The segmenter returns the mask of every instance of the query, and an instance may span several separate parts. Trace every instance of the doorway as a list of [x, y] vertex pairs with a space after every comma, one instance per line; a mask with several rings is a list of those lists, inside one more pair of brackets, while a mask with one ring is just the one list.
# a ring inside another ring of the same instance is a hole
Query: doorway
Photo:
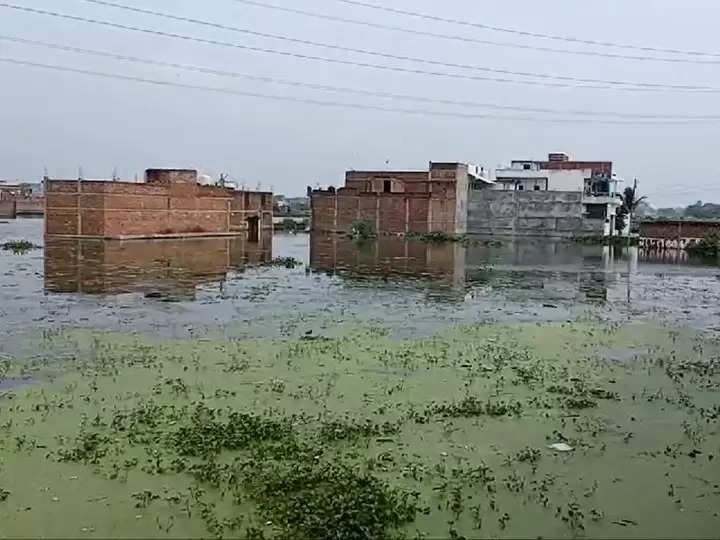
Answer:
[[259, 241], [259, 217], [255, 216], [247, 218], [248, 228], [248, 241], [256, 243]]

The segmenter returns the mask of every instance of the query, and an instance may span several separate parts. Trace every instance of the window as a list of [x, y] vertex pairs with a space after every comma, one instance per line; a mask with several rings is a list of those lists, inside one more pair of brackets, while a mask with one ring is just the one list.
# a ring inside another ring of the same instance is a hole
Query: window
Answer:
[[248, 191], [245, 191], [244, 194], [244, 207], [247, 208], [250, 206], [250, 196]]
[[266, 204], [266, 196], [267, 195], [263, 194], [261, 196], [261, 207], [263, 207], [264, 208]]
[[519, 191], [523, 191], [524, 190], [524, 186], [523, 184], [519, 184], [517, 187], [517, 188]]
[[528, 163], [524, 164], [523, 165], [523, 169], [526, 170], [531, 170], [531, 164], [526, 164]]
[[538, 184], [534, 185], [534, 191], [540, 191], [541, 189], [541, 188]]
[[392, 191], [392, 184], [391, 180], [385, 180], [384, 183], [384, 192], [387, 193], [391, 193]]
[[587, 209], [586, 214], [589, 219], [603, 219], [603, 220], [607, 218], [607, 206], [598, 204], [589, 204], [585, 206]]

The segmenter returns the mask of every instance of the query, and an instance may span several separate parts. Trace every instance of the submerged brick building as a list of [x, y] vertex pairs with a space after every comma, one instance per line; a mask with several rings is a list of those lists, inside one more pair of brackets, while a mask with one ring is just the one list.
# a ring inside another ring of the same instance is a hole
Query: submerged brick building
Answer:
[[470, 170], [468, 165], [461, 163], [431, 163], [427, 171], [347, 171], [344, 186], [338, 189], [316, 190], [308, 188], [312, 211], [311, 230], [334, 233], [350, 231], [357, 222], [369, 222], [378, 233], [427, 233], [432, 232], [465, 233], [467, 225], [467, 200]]
[[145, 183], [98, 180], [65, 180], [45, 179], [46, 209], [45, 232], [47, 236], [65, 236], [116, 239], [201, 236], [247, 235], [248, 240], [257, 242], [264, 236], [262, 231], [272, 231], [273, 197], [271, 192], [239, 191], [228, 188], [198, 184], [198, 171], [177, 169], [147, 169]]

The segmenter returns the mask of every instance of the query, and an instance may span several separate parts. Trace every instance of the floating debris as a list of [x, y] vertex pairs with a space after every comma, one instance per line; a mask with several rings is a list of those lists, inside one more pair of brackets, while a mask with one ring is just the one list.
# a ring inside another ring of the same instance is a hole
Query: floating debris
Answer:
[[566, 443], [560, 442], [561, 443], [556, 443], [549, 445], [548, 449], [549, 448], [556, 451], [561, 452], [570, 452], [574, 450], [574, 448]]

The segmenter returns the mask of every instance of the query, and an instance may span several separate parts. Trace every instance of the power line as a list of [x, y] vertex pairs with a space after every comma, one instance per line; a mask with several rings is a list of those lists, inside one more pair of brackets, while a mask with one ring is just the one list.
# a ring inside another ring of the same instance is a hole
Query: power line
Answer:
[[624, 60], [659, 62], [669, 63], [712, 64], [717, 63], [700, 60], [632, 55], [592, 51], [563, 49], [537, 45], [529, 45], [518, 43], [489, 40], [460, 35], [419, 30], [395, 25], [391, 25], [344, 17], [330, 15], [307, 10], [287, 7], [254, 0], [232, 0], [238, 3], [325, 20], [368, 27], [420, 36], [470, 43], [502, 47], [571, 55], [597, 57]]
[[[359, 67], [370, 69], [432, 76], [442, 78], [459, 79], [546, 87], [612, 90], [636, 92], [659, 91], [678, 91], [698, 93], [715, 93], [720, 92], [720, 88], [714, 87], [700, 87], [640, 86], [636, 87], [626, 86], [606, 86], [590, 84], [572, 84], [561, 82], [538, 81], [513, 79], [417, 69], [324, 57], [281, 50], [258, 47], [155, 30], [129, 25], [32, 8], [0, 2], [0, 6], [20, 11], [125, 30], [218, 46], [228, 47], [261, 53], [278, 55], [312, 61]], [[644, 84], [649, 85], [654, 83], [624, 83], [628, 84]], [[206, 23], [215, 26], [217, 23]], [[613, 84], [609, 80], [606, 84]], [[376, 53], [381, 56], [385, 53]]]
[[[424, 70], [330, 58], [287, 51], [252, 46], [149, 29], [107, 21], [71, 15], [50, 11], [20, 6], [4, 3], [0, 3], [0, 7], [5, 7], [16, 10], [36, 14], [50, 16], [58, 18], [147, 34], [217, 46], [227, 47], [261, 53], [272, 54], [299, 59], [329, 63], [340, 65], [353, 66], [379, 70], [413, 74], [427, 75], [444, 78], [459, 79], [540, 86], [568, 88], [589, 88], [610, 89], [611, 87], [586, 86], [534, 81], [527, 81], [462, 74]], [[639, 88], [621, 88], [627, 91], [633, 91], [644, 90]]]
[[266, 38], [322, 48], [372, 56], [394, 60], [407, 61], [435, 66], [455, 68], [522, 77], [527, 77], [578, 83], [585, 83], [624, 87], [628, 86], [645, 88], [653, 90], [698, 91], [720, 91], [717, 87], [640, 82], [596, 79], [554, 75], [543, 73], [515, 71], [474, 65], [431, 60], [423, 58], [391, 54], [386, 52], [355, 48], [291, 37], [286, 35], [272, 34], [209, 21], [140, 8], [106, 0], [81, 0], [89, 3], [111, 7], [127, 11], [160, 17], [172, 20], [189, 23]]
[[720, 58], [720, 53], [704, 51], [654, 47], [585, 39], [568, 36], [562, 36], [514, 29], [475, 22], [449, 18], [379, 5], [357, 0], [334, 0], [337, 2], [397, 14], [434, 21], [477, 28], [522, 36], [589, 45], [652, 52], [668, 53], [695, 56]]
[[512, 116], [489, 114], [480, 114], [420, 109], [411, 109], [387, 107], [375, 105], [321, 100], [306, 98], [252, 92], [159, 80], [127, 75], [74, 68], [70, 67], [28, 61], [5, 57], [0, 57], [0, 61], [9, 64], [80, 74], [97, 77], [149, 84], [164, 87], [173, 87], [275, 101], [289, 102], [336, 108], [343, 108], [407, 114], [412, 115], [455, 118], [473, 120], [502, 120], [534, 122], [545, 124], [555, 123], [562, 124], [581, 124], [585, 123], [623, 125], [697, 125], [700, 120], [686, 121], [631, 121], [596, 119], [539, 118], [528, 116]]
[[521, 112], [579, 116], [610, 117], [664, 120], [720, 120], [720, 115], [675, 115], [655, 113], [626, 113], [580, 110], [566, 110], [546, 108], [505, 105], [490, 103], [433, 98], [388, 92], [375, 91], [282, 79], [192, 65], [161, 61], [97, 50], [77, 47], [4, 35], [0, 35], [0, 40], [64, 51], [118, 60], [225, 77], [237, 78], [295, 87], [365, 96], [465, 107], [483, 108]]

